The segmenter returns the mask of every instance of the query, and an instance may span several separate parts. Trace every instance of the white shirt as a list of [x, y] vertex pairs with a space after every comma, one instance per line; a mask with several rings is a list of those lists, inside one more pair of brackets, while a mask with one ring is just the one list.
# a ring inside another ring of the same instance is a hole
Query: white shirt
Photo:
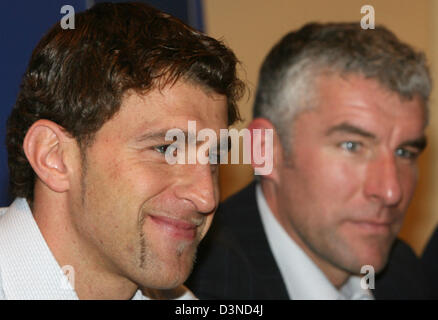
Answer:
[[299, 300], [369, 300], [374, 298], [369, 290], [361, 288], [360, 281], [360, 277], [351, 275], [345, 285], [338, 291], [317, 266], [286, 232], [274, 216], [269, 207], [264, 196], [260, 185], [256, 185], [256, 199], [262, 222], [271, 250], [279, 268], [287, 290], [290, 299]]
[[[7, 208], [0, 208], [0, 299], [27, 300], [39, 299], [44, 300], [78, 300], [78, 296], [47, 245], [34, 219], [27, 202], [24, 198], [18, 198]], [[177, 299], [186, 300], [197, 299], [186, 287]], [[141, 291], [137, 291], [131, 300], [150, 300]]]

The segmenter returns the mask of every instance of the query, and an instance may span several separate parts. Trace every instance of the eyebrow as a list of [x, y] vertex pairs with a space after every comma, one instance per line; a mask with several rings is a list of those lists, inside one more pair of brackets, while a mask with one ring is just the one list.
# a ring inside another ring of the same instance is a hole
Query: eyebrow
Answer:
[[417, 139], [411, 140], [409, 140], [404, 142], [399, 146], [402, 147], [413, 147], [419, 150], [420, 152], [424, 150], [427, 146], [427, 138], [424, 136], [421, 137]]
[[351, 124], [345, 122], [338, 125], [332, 127], [327, 130], [326, 135], [327, 136], [329, 136], [335, 133], [347, 133], [359, 135], [370, 139], [376, 140], [376, 136], [374, 134], [367, 131]]
[[[153, 140], [164, 139], [168, 131], [169, 131], [176, 128], [172, 128], [170, 129], [163, 129], [158, 131], [154, 131], [148, 132], [136, 138], [137, 143], [138, 142], [141, 142], [147, 140]], [[187, 131], [182, 130], [186, 138], [188, 136]]]
[[[148, 140], [163, 140], [169, 130], [175, 129], [176, 128], [172, 128], [170, 129], [163, 129], [158, 131], [145, 133], [137, 138], [136, 139], [137, 142], [140, 142]], [[217, 140], [217, 144], [222, 151], [222, 148], [227, 142], [223, 142], [218, 136]], [[185, 137], [185, 143], [187, 143], [188, 132], [184, 130], [180, 129], [183, 133]], [[228, 145], [227, 151], [231, 151], [231, 144], [230, 137], [228, 137]], [[202, 141], [197, 141], [198, 144]], [[170, 142], [172, 141], [167, 141]]]

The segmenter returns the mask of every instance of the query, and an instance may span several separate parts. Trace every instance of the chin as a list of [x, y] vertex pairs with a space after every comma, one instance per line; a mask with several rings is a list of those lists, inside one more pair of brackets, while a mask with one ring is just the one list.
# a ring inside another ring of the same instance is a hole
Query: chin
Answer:
[[194, 254], [187, 252], [192, 250], [187, 250], [180, 255], [182, 256], [174, 257], [171, 259], [162, 260], [160, 264], [161, 266], [156, 271], [159, 276], [160, 280], [157, 289], [172, 289], [177, 287], [181, 285], [186, 281], [190, 274], [192, 270], [194, 262]]
[[350, 262], [350, 271], [354, 273], [360, 274], [361, 268], [366, 265], [371, 265], [374, 269], [375, 273], [377, 273], [384, 269], [388, 261], [389, 254], [393, 243], [393, 238], [389, 235], [373, 235], [375, 236], [370, 236], [355, 238], [351, 239], [349, 249], [346, 250], [350, 253], [346, 257]]
[[386, 265], [388, 261], [388, 256], [389, 250], [382, 248], [367, 248], [367, 249], [360, 251], [360, 255], [359, 255], [357, 260], [359, 263], [355, 267], [359, 275], [361, 272], [361, 268], [366, 265], [369, 265], [373, 267], [376, 274], [383, 270]]
[[188, 272], [181, 272], [181, 270], [170, 268], [162, 268], [154, 272], [154, 274], [146, 279], [142, 279], [141, 283], [139, 283], [140, 287], [145, 288], [161, 290], [168, 290], [176, 288], [183, 284], [187, 278], [189, 274]]
[[197, 245], [197, 241], [171, 241], [163, 236], [160, 241], [148, 242], [145, 250], [147, 253], [144, 258], [144, 265], [140, 271], [142, 274], [142, 286], [150, 288], [163, 290], [176, 288], [185, 282], [189, 275], [193, 267]]

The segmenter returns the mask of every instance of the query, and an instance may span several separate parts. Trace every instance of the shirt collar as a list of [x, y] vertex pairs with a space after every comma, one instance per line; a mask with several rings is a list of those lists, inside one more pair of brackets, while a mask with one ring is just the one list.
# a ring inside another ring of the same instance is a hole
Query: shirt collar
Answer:
[[[78, 296], [50, 250], [41, 233], [34, 219], [27, 202], [24, 198], [17, 198], [10, 207], [1, 209], [0, 216], [0, 295], [8, 299], [33, 300], [37, 299], [48, 300], [77, 300]], [[197, 299], [187, 288], [178, 299], [186, 300]], [[137, 290], [132, 300], [150, 300], [141, 291]]]
[[351, 276], [341, 290], [336, 289], [317, 266], [287, 233], [274, 216], [271, 211], [267, 203], [259, 184], [256, 184], [256, 199], [262, 222], [271, 250], [279, 268], [287, 289], [290, 298], [298, 300], [321, 300], [366, 299], [373, 299], [369, 290], [365, 290], [360, 287], [360, 277], [356, 276]]

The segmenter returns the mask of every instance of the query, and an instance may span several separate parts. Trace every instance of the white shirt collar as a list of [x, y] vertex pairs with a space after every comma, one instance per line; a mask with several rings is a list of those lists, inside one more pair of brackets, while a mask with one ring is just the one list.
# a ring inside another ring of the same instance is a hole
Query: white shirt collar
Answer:
[[[0, 208], [0, 299], [8, 299], [31, 300], [39, 299], [46, 300], [77, 300], [78, 297], [45, 241], [34, 219], [27, 202], [24, 198], [17, 198], [9, 208]], [[188, 289], [177, 299], [187, 300], [196, 299]], [[141, 291], [137, 291], [131, 300], [150, 300]]]
[[351, 276], [345, 285], [339, 291], [334, 287], [324, 274], [287, 233], [274, 216], [271, 211], [262, 192], [261, 186], [257, 183], [256, 188], [256, 199], [262, 222], [271, 250], [279, 268], [287, 289], [290, 298], [297, 300], [333, 300], [356, 299], [374, 299], [370, 291], [362, 289], [360, 285], [360, 277], [356, 276]]

